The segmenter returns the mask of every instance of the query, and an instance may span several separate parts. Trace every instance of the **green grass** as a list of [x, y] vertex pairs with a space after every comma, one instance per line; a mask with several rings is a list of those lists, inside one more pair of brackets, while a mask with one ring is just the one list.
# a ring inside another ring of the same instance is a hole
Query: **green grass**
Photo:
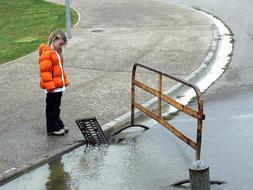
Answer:
[[[0, 0], [0, 64], [13, 60], [37, 50], [39, 43], [46, 43], [49, 35], [53, 30], [58, 29], [63, 29], [65, 32], [65, 6], [46, 2], [42, 0]], [[77, 15], [75, 11], [71, 10], [72, 24], [77, 23]]]

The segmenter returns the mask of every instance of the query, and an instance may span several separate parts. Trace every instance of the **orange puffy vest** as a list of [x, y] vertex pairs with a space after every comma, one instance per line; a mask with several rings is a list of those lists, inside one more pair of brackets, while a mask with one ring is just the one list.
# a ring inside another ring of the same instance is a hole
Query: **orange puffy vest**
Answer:
[[[40, 87], [49, 91], [51, 91], [57, 88], [60, 88], [64, 86], [68, 86], [69, 84], [66, 73], [64, 70], [63, 63], [63, 58], [61, 52], [61, 50], [59, 54], [61, 58], [61, 63], [59, 61], [56, 52], [51, 49], [52, 48], [44, 44], [39, 45], [39, 59], [40, 79]], [[63, 83], [62, 77], [62, 73], [64, 77], [64, 81]], [[62, 65], [62, 70], [61, 68], [59, 64], [63, 64]]]

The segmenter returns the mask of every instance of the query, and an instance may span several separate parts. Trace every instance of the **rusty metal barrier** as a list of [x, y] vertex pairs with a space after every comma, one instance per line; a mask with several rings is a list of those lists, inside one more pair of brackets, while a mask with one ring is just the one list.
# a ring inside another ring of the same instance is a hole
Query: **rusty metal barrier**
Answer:
[[[203, 113], [203, 103], [202, 94], [197, 86], [189, 83], [183, 80], [178, 79], [172, 76], [149, 67], [136, 63], [135, 63], [132, 70], [132, 77], [131, 100], [131, 126], [135, 125], [135, 108], [136, 108], [143, 112], [150, 117], [158, 122], [165, 127], [180, 139], [186, 143], [196, 151], [196, 160], [200, 160], [201, 149], [202, 127], [203, 120], [205, 119], [205, 115]], [[187, 137], [175, 128], [164, 119], [162, 117], [161, 109], [162, 105], [161, 104], [162, 100], [188, 115], [196, 119], [197, 119], [197, 137], [196, 142]], [[178, 82], [187, 86], [191, 88], [195, 91], [198, 103], [198, 112], [188, 107], [181, 104], [172, 98], [163, 94], [162, 89], [163, 76]], [[158, 97], [158, 115], [150, 111], [135, 101], [135, 88], [136, 86], [149, 93], [157, 97]], [[136, 80], [136, 74], [137, 66], [148, 70], [158, 74], [159, 79], [158, 82], [158, 90], [152, 88]]]

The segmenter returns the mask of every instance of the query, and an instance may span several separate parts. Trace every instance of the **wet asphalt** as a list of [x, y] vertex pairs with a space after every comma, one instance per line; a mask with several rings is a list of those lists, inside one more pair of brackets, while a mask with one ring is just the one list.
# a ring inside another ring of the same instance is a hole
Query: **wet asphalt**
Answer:
[[[204, 95], [204, 111], [206, 115], [206, 119], [204, 123], [204, 127], [202, 153], [202, 159], [209, 163], [212, 178], [228, 181], [228, 183], [222, 187], [225, 189], [239, 189], [248, 190], [252, 189], [252, 182], [253, 176], [252, 172], [253, 168], [252, 160], [253, 156], [253, 150], [252, 146], [253, 140], [253, 128], [252, 124], [253, 120], [253, 90], [252, 86], [253, 82], [253, 74], [252, 76], [253, 67], [252, 63], [253, 57], [252, 51], [253, 45], [253, 24], [251, 20], [253, 14], [252, 10], [253, 6], [253, 2], [249, 0], [236, 1], [234, 0], [228, 1], [208, 0], [202, 1], [192, 0], [188, 1], [180, 0], [173, 0], [168, 2], [174, 2], [198, 8], [208, 12], [222, 19], [231, 30], [234, 35], [235, 42], [234, 45], [234, 53], [230, 64], [225, 74], [208, 89]], [[192, 122], [180, 115], [173, 121], [175, 125], [186, 126]], [[182, 129], [186, 134], [190, 132], [185, 129]], [[184, 146], [183, 152], [188, 151]], [[182, 147], [182, 145], [177, 146]]]

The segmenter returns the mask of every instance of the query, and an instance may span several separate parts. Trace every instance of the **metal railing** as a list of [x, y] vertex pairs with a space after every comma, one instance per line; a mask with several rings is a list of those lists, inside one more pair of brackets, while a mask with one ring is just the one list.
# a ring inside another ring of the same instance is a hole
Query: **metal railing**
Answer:
[[[150, 117], [158, 122], [165, 127], [180, 139], [186, 143], [196, 151], [196, 160], [200, 160], [201, 149], [202, 129], [202, 124], [205, 117], [203, 113], [203, 103], [202, 94], [198, 87], [183, 80], [178, 79], [172, 76], [149, 67], [136, 63], [135, 63], [132, 70], [132, 77], [131, 100], [131, 126], [135, 125], [135, 108], [136, 108], [143, 112]], [[166, 121], [162, 116], [161, 110], [162, 104], [162, 100], [169, 104], [173, 106], [182, 112], [196, 119], [197, 119], [197, 138], [195, 142], [183, 134]], [[196, 111], [191, 108], [181, 104], [172, 98], [163, 94], [162, 90], [163, 82], [163, 77], [166, 77], [191, 88], [195, 91], [198, 104], [198, 110]], [[158, 115], [149, 110], [141, 105], [135, 101], [136, 92], [135, 91], [135, 87], [138, 87], [143, 90], [157, 97], [158, 97]], [[157, 90], [146, 85], [136, 80], [136, 74], [137, 66], [148, 70], [158, 74], [158, 88]]]

